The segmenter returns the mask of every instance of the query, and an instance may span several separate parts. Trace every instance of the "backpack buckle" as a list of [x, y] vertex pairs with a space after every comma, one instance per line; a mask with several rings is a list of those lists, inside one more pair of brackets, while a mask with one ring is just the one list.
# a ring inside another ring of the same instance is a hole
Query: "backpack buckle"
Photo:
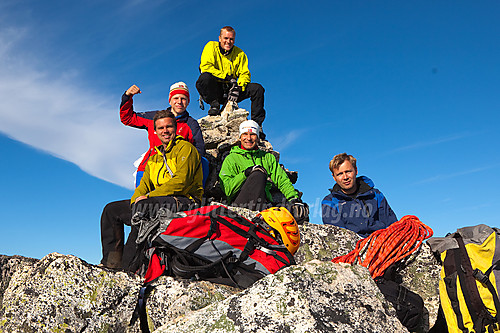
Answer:
[[276, 251], [273, 250], [262, 246], [258, 246], [257, 249], [267, 254], [274, 255], [272, 254], [276, 254]]
[[485, 284], [487, 283], [489, 279], [482, 271], [477, 268], [473, 271], [473, 274], [474, 278], [483, 284]]

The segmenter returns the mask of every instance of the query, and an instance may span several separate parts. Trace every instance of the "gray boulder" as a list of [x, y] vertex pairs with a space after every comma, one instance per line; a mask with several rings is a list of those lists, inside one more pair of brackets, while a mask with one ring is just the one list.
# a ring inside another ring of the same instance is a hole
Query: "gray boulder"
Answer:
[[[143, 281], [134, 274], [111, 270], [92, 265], [74, 256], [52, 253], [39, 260], [29, 258], [0, 256], [0, 272], [2, 277], [0, 295], [1, 304], [0, 317], [0, 332], [140, 332], [139, 323], [129, 328], [129, 323], [136, 305], [139, 290]], [[156, 287], [148, 299], [149, 319], [153, 327], [158, 327], [172, 319], [233, 295], [240, 290], [228, 286], [213, 284], [203, 281], [177, 280], [171, 277], [161, 277], [156, 283]]]
[[[395, 280], [410, 290], [421, 296], [424, 302], [426, 316], [425, 321], [425, 329], [432, 327], [436, 321], [439, 304], [439, 282], [441, 266], [433, 255], [428, 245], [424, 243], [419, 250], [415, 252], [409, 257], [401, 262], [396, 273]], [[298, 264], [303, 264], [310, 260], [315, 259], [329, 261], [335, 257], [345, 255], [354, 249], [357, 241], [361, 239], [357, 234], [349, 230], [330, 225], [320, 225], [307, 223], [299, 227], [301, 232], [301, 245], [294, 257]]]
[[261, 279], [248, 289], [219, 302], [214, 303], [202, 309], [167, 323], [154, 332], [160, 333], [183, 332], [314, 332], [378, 332], [382, 333], [399, 332], [408, 332], [394, 316], [395, 311], [384, 299], [366, 269], [360, 266], [353, 266], [316, 261], [312, 261], [302, 266], [292, 266]]
[[[1, 257], [2, 280], [6, 276], [9, 283], [2, 283], [2, 300], [0, 316], [0, 331], [7, 332], [42, 332], [46, 331], [61, 332], [93, 332], [112, 329], [116, 331], [124, 330], [134, 307], [136, 297], [134, 295], [140, 285], [139, 279], [123, 272], [114, 272], [98, 268], [89, 264], [78, 258], [52, 253], [37, 261], [29, 260], [20, 260], [15, 257]], [[7, 275], [4, 267], [9, 267]]]
[[[191, 281], [162, 277], [155, 282], [155, 287], [148, 299], [148, 312], [151, 328], [166, 332], [170, 329], [181, 332], [191, 325], [200, 325], [199, 332], [221, 332], [233, 326], [243, 332], [255, 330], [262, 325], [262, 330], [272, 331], [281, 327], [301, 332], [299, 326], [308, 328], [310, 332], [321, 332], [329, 330], [351, 332], [404, 332], [393, 315], [395, 311], [383, 299], [366, 269], [357, 265], [333, 264], [329, 261], [335, 256], [345, 254], [351, 250], [359, 237], [348, 230], [330, 226], [308, 224], [300, 226], [302, 243], [296, 255], [298, 265], [283, 270], [259, 281], [245, 291], [203, 281]], [[87, 263], [77, 257], [51, 253], [40, 260], [28, 258], [0, 256], [0, 332], [38, 332], [49, 331], [82, 332], [140, 332], [138, 324], [128, 327], [142, 282], [140, 278], [132, 274], [105, 269]], [[432, 318], [434, 309], [430, 302], [437, 300], [437, 287], [435, 274], [439, 272], [439, 267], [434, 265], [432, 256], [428, 257], [425, 249], [402, 271], [404, 284], [422, 296]], [[250, 219], [255, 212], [239, 210]], [[208, 321], [209, 313], [215, 319]], [[324, 262], [311, 261], [317, 259]]]

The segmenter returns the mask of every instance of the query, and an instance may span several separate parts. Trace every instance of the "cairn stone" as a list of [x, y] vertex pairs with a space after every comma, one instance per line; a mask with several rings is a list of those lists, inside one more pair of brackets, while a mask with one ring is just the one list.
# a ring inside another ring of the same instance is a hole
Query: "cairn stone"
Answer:
[[[231, 112], [224, 111], [221, 115], [215, 116], [206, 116], [199, 119], [198, 121], [203, 134], [206, 148], [206, 153], [205, 157], [209, 160], [210, 166], [209, 175], [205, 187], [205, 197], [220, 201], [224, 198], [220, 186], [218, 177], [224, 158], [229, 154], [230, 150], [239, 140], [239, 125], [248, 118], [249, 112], [244, 109], [238, 109]], [[261, 140], [259, 143], [259, 149], [272, 153], [276, 158], [279, 163], [279, 153], [273, 150], [273, 146], [267, 141]]]

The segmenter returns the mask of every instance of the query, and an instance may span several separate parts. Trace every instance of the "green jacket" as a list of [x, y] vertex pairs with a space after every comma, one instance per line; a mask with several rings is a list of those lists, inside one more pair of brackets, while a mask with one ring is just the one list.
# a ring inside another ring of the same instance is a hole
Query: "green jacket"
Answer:
[[[169, 143], [166, 150], [162, 145], [155, 147], [158, 153], [150, 157], [148, 161], [142, 178], [131, 199], [131, 204], [134, 204], [136, 198], [143, 195], [150, 197], [165, 196], [172, 195], [185, 196], [192, 199], [194, 198], [201, 200], [203, 193], [202, 179], [203, 177], [200, 157], [198, 152], [192, 144], [184, 140], [181, 136], [178, 136]], [[173, 177], [170, 173], [169, 169], [173, 173]], [[164, 165], [167, 164], [168, 168]]]
[[247, 84], [250, 82], [251, 76], [248, 66], [248, 62], [246, 54], [238, 47], [234, 46], [231, 51], [227, 56], [223, 55], [220, 51], [219, 42], [215, 41], [210, 41], [205, 46], [202, 53], [200, 63], [200, 72], [203, 73], [207, 72], [224, 81], [227, 75], [231, 75], [236, 78], [238, 85], [242, 87], [242, 90], [245, 90]]
[[[224, 160], [219, 175], [221, 186], [230, 203], [233, 201], [235, 195], [239, 191], [246, 179], [245, 171], [249, 166], [260, 165], [264, 167], [268, 174], [268, 181], [266, 185], [266, 195], [268, 200], [272, 202], [270, 191], [273, 182], [286, 198], [287, 200], [298, 197], [298, 194], [290, 180], [283, 169], [278, 163], [273, 155], [258, 149], [254, 150], [245, 150], [237, 146], [232, 147], [229, 155]], [[272, 182], [269, 181], [269, 177]]]

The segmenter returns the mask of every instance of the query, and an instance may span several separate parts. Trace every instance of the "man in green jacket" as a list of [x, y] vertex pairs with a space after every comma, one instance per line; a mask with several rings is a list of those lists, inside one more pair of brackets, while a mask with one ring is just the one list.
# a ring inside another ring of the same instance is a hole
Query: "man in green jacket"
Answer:
[[246, 55], [241, 49], [234, 45], [235, 39], [235, 30], [229, 26], [225, 26], [220, 30], [219, 41], [209, 41], [205, 46], [202, 53], [200, 63], [200, 76], [196, 84], [197, 90], [205, 102], [211, 106], [208, 115], [216, 115], [220, 114], [220, 105], [225, 104], [227, 100], [237, 102], [250, 98], [251, 100], [251, 119], [255, 121], [261, 126], [265, 118], [264, 101], [264, 89], [260, 84], [251, 82], [251, 76], [248, 66], [248, 60]]
[[[248, 120], [241, 123], [239, 128], [240, 136], [240, 145], [232, 147], [229, 155], [224, 160], [219, 175], [221, 186], [230, 204], [234, 206], [239, 206], [248, 208], [252, 210], [260, 211], [269, 207], [269, 204], [285, 204], [299, 224], [308, 220], [308, 209], [306, 204], [302, 203], [297, 192], [294, 188], [286, 173], [278, 163], [274, 155], [270, 153], [262, 151], [258, 147], [260, 127], [254, 120]], [[273, 184], [277, 187], [287, 200], [287, 203], [273, 203], [272, 197], [270, 191]]]
[[156, 113], [153, 120], [155, 131], [162, 144], [156, 147], [157, 153], [149, 158], [144, 174], [139, 185], [135, 190], [131, 199], [112, 202], [106, 205], [101, 216], [101, 237], [103, 257], [101, 261], [102, 265], [111, 268], [128, 270], [136, 251], [135, 242], [137, 235], [137, 228], [132, 228], [126, 244], [124, 246], [124, 225], [131, 225], [132, 212], [140, 211], [152, 215], [161, 207], [167, 208], [172, 212], [190, 210], [195, 203], [200, 203], [203, 193], [202, 179], [203, 179], [200, 156], [195, 147], [180, 136], [176, 136], [177, 122], [174, 114], [166, 110], [161, 110]]

